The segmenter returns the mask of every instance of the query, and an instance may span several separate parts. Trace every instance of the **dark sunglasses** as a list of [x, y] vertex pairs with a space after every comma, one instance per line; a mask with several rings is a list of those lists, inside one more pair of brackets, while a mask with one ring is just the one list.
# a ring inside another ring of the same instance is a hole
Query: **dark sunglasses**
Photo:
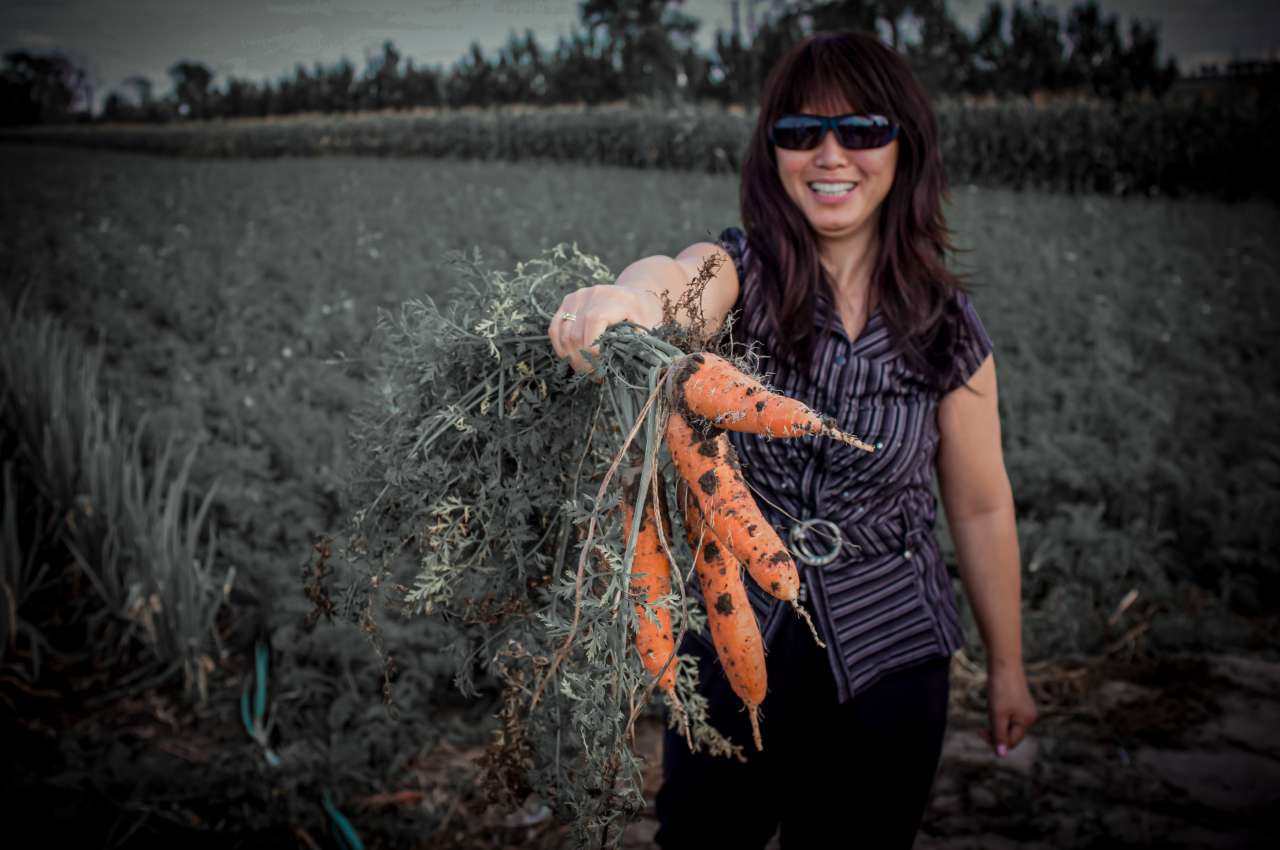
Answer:
[[828, 129], [834, 130], [841, 146], [848, 149], [864, 149], [881, 147], [888, 144], [897, 137], [899, 126], [880, 114], [851, 114], [831, 117], [803, 114], [787, 114], [778, 119], [769, 130], [769, 140], [780, 148], [791, 150], [811, 150], [818, 146]]

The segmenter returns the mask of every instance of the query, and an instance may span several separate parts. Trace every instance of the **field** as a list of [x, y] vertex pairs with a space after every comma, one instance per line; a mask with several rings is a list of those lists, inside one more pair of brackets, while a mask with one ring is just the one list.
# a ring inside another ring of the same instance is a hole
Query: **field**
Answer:
[[[535, 110], [524, 106], [477, 109], [338, 113], [147, 124], [43, 125], [2, 129], [0, 142], [62, 145], [196, 157], [246, 158], [329, 155], [399, 156], [514, 161], [535, 160], [730, 174], [739, 173], [755, 118], [753, 112], [706, 103], [671, 107], [617, 103], [592, 107], [574, 104]], [[1274, 99], [1243, 90], [1230, 96], [1160, 102], [1138, 97], [1120, 104], [1074, 97], [940, 99], [935, 105], [940, 147], [952, 179], [988, 186], [1143, 197], [1210, 197], [1231, 201], [1280, 198], [1280, 188], [1272, 178], [1270, 141], [1280, 120]]]
[[[288, 826], [321, 830], [320, 787], [329, 781], [352, 801], [348, 813], [370, 834], [404, 836], [424, 823], [466, 824], [475, 847], [484, 803], [465, 791], [471, 750], [486, 737], [491, 708], [452, 697], [439, 634], [425, 623], [388, 618], [385, 638], [399, 660], [397, 724], [381, 707], [382, 667], [354, 625], [307, 626], [303, 575], [314, 566], [312, 545], [344, 522], [348, 415], [374, 389], [377, 311], [421, 295], [447, 295], [446, 251], [477, 249], [500, 269], [565, 240], [597, 255], [615, 272], [642, 255], [674, 253], [737, 222], [735, 179], [721, 175], [633, 171], [609, 167], [400, 159], [175, 160], [124, 154], [9, 146], [4, 155], [0, 261], [7, 301], [53, 316], [104, 355], [104, 388], [124, 401], [125, 415], [199, 448], [191, 480], [199, 493], [214, 485], [219, 564], [237, 567], [233, 652], [221, 661], [209, 705], [188, 711], [159, 691], [106, 714], [61, 719], [81, 732], [75, 744], [41, 732], [59, 727], [50, 717], [24, 725], [31, 776], [90, 775], [103, 798], [155, 823], [209, 826], [214, 813], [191, 800], [225, 800], [223, 828], [267, 842], [293, 840], [268, 801], [290, 798]], [[978, 308], [996, 345], [1006, 460], [1017, 503], [1023, 563], [1025, 644], [1045, 718], [1038, 760], [1019, 770], [994, 771], [974, 749], [981, 705], [966, 659], [982, 665], [981, 643], [967, 608], [968, 658], [957, 661], [954, 725], [922, 846], [989, 846], [983, 835], [1056, 847], [1074, 807], [1083, 806], [1072, 845], [1119, 834], [1129, 847], [1186, 821], [1188, 847], [1227, 833], [1244, 847], [1265, 827], [1264, 791], [1241, 791], [1225, 804], [1185, 777], [1212, 772], [1265, 786], [1278, 775], [1274, 726], [1245, 721], [1275, 715], [1278, 693], [1275, 613], [1280, 591], [1275, 524], [1280, 492], [1280, 408], [1273, 373], [1280, 211], [1270, 205], [1053, 195], [957, 186], [948, 211]], [[281, 686], [273, 706], [295, 770], [272, 774], [232, 718], [250, 642], [269, 638]], [[386, 791], [414, 787], [415, 816], [395, 809]], [[182, 777], [191, 798], [159, 792], [159, 776]], [[120, 750], [93, 736], [128, 729]], [[1200, 802], [1179, 809], [1179, 788]], [[1197, 763], [1168, 753], [1210, 753]], [[1146, 712], [1149, 729], [1124, 717]]]

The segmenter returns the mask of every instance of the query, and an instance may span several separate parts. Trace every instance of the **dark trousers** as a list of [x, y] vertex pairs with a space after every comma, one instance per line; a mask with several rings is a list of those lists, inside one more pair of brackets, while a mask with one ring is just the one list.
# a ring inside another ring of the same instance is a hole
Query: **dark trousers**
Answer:
[[807, 625], [789, 611], [766, 657], [768, 689], [759, 714], [764, 751], [756, 752], [745, 708], [728, 683], [712, 648], [688, 633], [680, 650], [699, 657], [700, 692], [708, 698], [710, 723], [742, 748], [748, 761], [690, 752], [682, 736], [668, 727], [664, 735], [663, 782], [655, 800], [659, 828], [654, 838], [660, 848], [763, 848], [781, 826], [780, 843], [785, 850], [864, 848], [868, 850], [910, 850], [920, 824], [938, 766], [947, 717], [950, 657], [938, 657], [887, 674], [843, 704], [836, 703], [836, 687], [825, 650], [817, 646]]

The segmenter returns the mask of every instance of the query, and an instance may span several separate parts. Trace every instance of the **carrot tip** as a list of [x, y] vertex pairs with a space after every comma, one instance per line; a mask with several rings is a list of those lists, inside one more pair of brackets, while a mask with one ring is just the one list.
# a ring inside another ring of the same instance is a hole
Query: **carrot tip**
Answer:
[[808, 612], [799, 604], [798, 600], [792, 600], [792, 604], [798, 616], [802, 618], [809, 627], [817, 645], [822, 648], [826, 648], [826, 644], [820, 639], [815, 626]]
[[869, 453], [875, 453], [875, 447], [867, 443], [854, 435], [845, 433], [834, 427], [824, 427], [821, 432], [823, 435], [855, 448], [857, 448]]

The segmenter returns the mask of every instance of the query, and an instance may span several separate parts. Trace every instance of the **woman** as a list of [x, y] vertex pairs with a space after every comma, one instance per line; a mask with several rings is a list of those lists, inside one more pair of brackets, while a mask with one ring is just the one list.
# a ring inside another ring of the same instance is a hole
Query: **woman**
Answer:
[[688, 633], [679, 651], [697, 656], [713, 725], [746, 747], [746, 763], [692, 752], [671, 729], [664, 738], [664, 781], [657, 798], [660, 847], [761, 847], [780, 826], [782, 847], [910, 848], [919, 826], [938, 765], [946, 722], [950, 656], [964, 642], [949, 579], [933, 535], [936, 505], [931, 486], [935, 468], [965, 587], [988, 653], [989, 740], [999, 757], [1018, 744], [1036, 717], [1021, 658], [1019, 555], [1012, 496], [1002, 457], [992, 345], [959, 279], [942, 265], [949, 244], [941, 207], [946, 185], [932, 109], [905, 62], [873, 35], [820, 32], [789, 50], [769, 75], [741, 180], [742, 229], [727, 228], [716, 243], [698, 242], [672, 258], [654, 255], [631, 264], [612, 285], [583, 288], [565, 297], [548, 330], [553, 347], [579, 370], [591, 368], [583, 356], [606, 327], [624, 318], [651, 328], [661, 322], [662, 293], [675, 301], [711, 253], [730, 254], [701, 296], [704, 316], [717, 329], [732, 311], [734, 341], [757, 344], [773, 387], [837, 418], [839, 427], [876, 443], [874, 455], [828, 441], [780, 440], [730, 434], [764, 514], [799, 556], [804, 595], [826, 645], [824, 651], [794, 614], [743, 575], [767, 644], [768, 694], [760, 709], [764, 751], [754, 751], [746, 718], [704, 635]]

